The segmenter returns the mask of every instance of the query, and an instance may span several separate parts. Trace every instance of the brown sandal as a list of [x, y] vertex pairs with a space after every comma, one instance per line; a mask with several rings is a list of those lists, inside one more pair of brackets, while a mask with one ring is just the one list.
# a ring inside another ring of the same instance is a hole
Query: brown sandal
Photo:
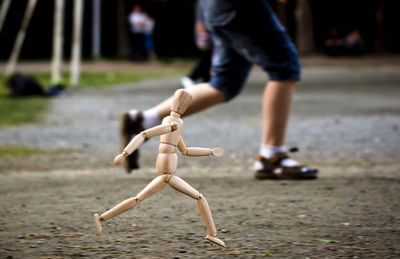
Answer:
[[289, 158], [288, 153], [280, 153], [275, 156], [269, 159], [263, 157], [259, 155], [255, 163], [255, 170], [256, 168], [255, 177], [257, 179], [295, 179], [299, 180], [312, 179], [316, 179], [317, 177], [318, 169], [310, 168], [304, 165], [299, 165], [291, 167], [282, 166], [281, 164], [282, 160]]

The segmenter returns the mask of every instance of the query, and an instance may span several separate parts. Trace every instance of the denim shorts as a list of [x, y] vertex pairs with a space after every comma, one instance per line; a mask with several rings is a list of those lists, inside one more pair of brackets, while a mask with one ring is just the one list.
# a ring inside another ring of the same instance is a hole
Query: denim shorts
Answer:
[[212, 63], [212, 67], [213, 75], [210, 80], [210, 85], [226, 94], [228, 100], [238, 95], [241, 91], [253, 64], [260, 66], [263, 70], [267, 72], [271, 81], [300, 80], [300, 62], [295, 48], [289, 37], [275, 15], [269, 4], [264, 0], [204, 0], [203, 5], [203, 9], [206, 25], [212, 36], [214, 45], [214, 53]]

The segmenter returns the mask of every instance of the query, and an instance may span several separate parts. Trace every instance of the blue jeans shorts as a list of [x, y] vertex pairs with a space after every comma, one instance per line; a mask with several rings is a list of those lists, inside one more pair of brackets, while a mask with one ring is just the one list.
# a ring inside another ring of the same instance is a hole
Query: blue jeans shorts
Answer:
[[240, 93], [247, 78], [253, 64], [260, 66], [263, 70], [267, 72], [271, 81], [300, 80], [300, 62], [295, 48], [285, 30], [279, 22], [269, 4], [264, 0], [204, 0], [203, 5], [203, 9], [206, 25], [212, 36], [214, 45], [214, 53], [212, 63], [212, 67], [213, 75], [210, 80], [210, 85], [220, 91], [226, 94], [228, 100], [232, 99]]

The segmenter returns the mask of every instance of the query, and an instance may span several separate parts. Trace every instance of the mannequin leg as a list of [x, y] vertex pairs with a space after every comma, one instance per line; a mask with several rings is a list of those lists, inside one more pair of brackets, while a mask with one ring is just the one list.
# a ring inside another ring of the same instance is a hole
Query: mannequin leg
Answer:
[[140, 202], [161, 190], [165, 187], [166, 183], [164, 180], [163, 176], [159, 176], [152, 180], [139, 194], [134, 197], [125, 200], [118, 204], [114, 207], [104, 213], [100, 217], [98, 214], [94, 214], [94, 218], [96, 227], [97, 234], [101, 234], [102, 229], [100, 222], [105, 221], [111, 218], [121, 214], [133, 208]]
[[214, 224], [212, 216], [211, 211], [206, 200], [204, 196], [191, 186], [182, 179], [176, 176], [172, 176], [169, 181], [168, 184], [173, 188], [197, 200], [197, 204], [201, 215], [206, 226], [208, 233], [209, 233], [205, 238], [221, 246], [226, 247], [225, 243], [221, 240], [216, 237], [217, 232]]

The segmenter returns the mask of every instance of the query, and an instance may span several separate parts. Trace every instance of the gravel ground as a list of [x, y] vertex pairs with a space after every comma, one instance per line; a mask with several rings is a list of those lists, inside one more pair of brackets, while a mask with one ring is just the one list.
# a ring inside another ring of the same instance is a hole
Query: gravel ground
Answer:
[[[342, 164], [388, 163], [398, 161], [400, 137], [399, 133], [400, 93], [400, 72], [398, 67], [369, 68], [352, 69], [334, 68], [307, 68], [304, 72], [304, 79], [298, 86], [289, 127], [287, 141], [288, 146], [298, 146], [302, 152], [298, 154], [298, 158], [307, 163]], [[76, 161], [81, 157], [91, 165], [102, 167], [109, 164], [109, 157], [118, 152], [118, 118], [120, 113], [131, 108], [148, 108], [169, 96], [179, 87], [177, 77], [171, 77], [130, 85], [126, 85], [100, 90], [84, 90], [71, 92], [53, 102], [52, 112], [48, 116], [44, 125], [36, 125], [0, 130], [0, 140], [3, 145], [18, 145], [46, 149], [71, 149], [79, 151], [77, 155], [72, 153], [62, 154], [61, 168], [72, 166], [79, 167], [83, 161]], [[184, 136], [190, 145], [222, 145], [227, 154], [227, 158], [253, 159], [258, 149], [261, 127], [260, 105], [261, 101], [260, 94], [266, 78], [262, 72], [255, 69], [242, 95], [228, 104], [215, 107], [193, 117], [186, 118]], [[43, 165], [31, 164], [27, 158], [22, 167], [40, 168], [47, 167], [53, 170], [55, 165], [50, 161], [44, 161]], [[144, 151], [153, 156], [154, 148], [158, 145], [157, 141], [151, 141]], [[10, 160], [5, 164], [0, 162], [0, 170], [10, 170]], [[17, 161], [13, 166], [18, 167], [21, 163]]]
[[204, 240], [205, 230], [194, 201], [168, 187], [133, 210], [106, 223], [102, 237], [95, 236], [91, 215], [95, 212], [102, 212], [116, 203], [139, 192], [156, 175], [154, 163], [158, 142], [152, 139], [142, 147], [142, 169], [129, 175], [111, 165], [111, 161], [118, 150], [118, 118], [120, 113], [130, 108], [148, 108], [172, 94], [178, 87], [179, 78], [171, 77], [105, 89], [72, 91], [55, 100], [44, 124], [0, 129], [0, 141], [1, 145], [17, 145], [48, 150], [64, 150], [45, 155], [3, 157], [0, 162], [1, 179], [0, 184], [0, 258], [224, 258], [260, 258], [272, 256], [278, 258], [400, 258], [399, 156], [400, 128], [400, 72], [397, 66], [384, 67], [309, 67], [304, 70], [304, 80], [298, 85], [287, 140], [288, 146], [298, 146], [301, 152], [293, 155], [302, 162], [318, 166], [321, 171], [318, 181], [254, 181], [251, 169], [259, 144], [261, 124], [260, 109], [260, 94], [266, 79], [262, 72], [255, 68], [242, 95], [228, 104], [218, 106], [192, 117], [186, 118], [183, 136], [188, 146], [220, 146], [226, 150], [223, 158], [180, 158], [177, 174], [190, 183], [207, 197], [221, 238], [227, 243], [228, 248], [222, 249]]

